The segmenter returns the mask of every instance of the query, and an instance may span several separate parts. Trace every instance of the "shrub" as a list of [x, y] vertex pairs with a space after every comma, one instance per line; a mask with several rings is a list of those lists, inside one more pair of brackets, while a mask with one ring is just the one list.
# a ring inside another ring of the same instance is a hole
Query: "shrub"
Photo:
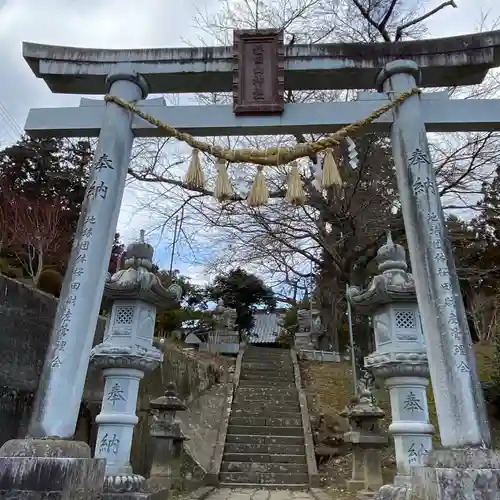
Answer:
[[41, 273], [37, 283], [36, 282], [36, 287], [40, 290], [50, 294], [56, 297], [59, 297], [63, 283], [63, 276], [57, 270], [51, 269], [44, 269]]
[[494, 414], [493, 413], [494, 418], [499, 419], [500, 417], [500, 336], [497, 336], [495, 340], [494, 352], [492, 362], [493, 369], [489, 379], [482, 384], [486, 401], [490, 404]]

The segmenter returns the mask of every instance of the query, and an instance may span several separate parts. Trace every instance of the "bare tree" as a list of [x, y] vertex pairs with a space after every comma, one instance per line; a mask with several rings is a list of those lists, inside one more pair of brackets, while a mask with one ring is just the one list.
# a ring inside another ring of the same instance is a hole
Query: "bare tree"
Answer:
[[485, 295], [479, 291], [472, 296], [470, 303], [470, 307], [471, 317], [474, 324], [474, 329], [478, 337], [479, 342], [487, 344], [495, 340], [500, 333], [500, 295]]
[[17, 195], [9, 197], [7, 209], [10, 213], [9, 221], [12, 238], [12, 248], [20, 263], [36, 285], [43, 270], [47, 258], [60, 252], [63, 245], [67, 244], [71, 236], [65, 222], [63, 204], [56, 199], [46, 199], [40, 198], [35, 201], [29, 200], [21, 196]]
[[[318, 191], [315, 182], [318, 160], [315, 155], [301, 163], [301, 174], [307, 195], [306, 205], [295, 208], [279, 201], [285, 193], [285, 169], [276, 168], [266, 174], [271, 191], [271, 200], [268, 206], [258, 209], [248, 207], [242, 200], [251, 180], [254, 168], [243, 166], [229, 172], [240, 195], [221, 205], [214, 201], [212, 189], [186, 190], [179, 178], [179, 163], [158, 170], [154, 159], [132, 171], [133, 178], [148, 182], [144, 192], [148, 209], [153, 209], [160, 221], [156, 229], [168, 226], [183, 206], [186, 211], [185, 238], [192, 249], [194, 261], [206, 263], [207, 253], [204, 248], [210, 246], [211, 266], [215, 271], [242, 264], [266, 276], [275, 287], [283, 290], [284, 300], [289, 299], [290, 284], [300, 282], [305, 289], [312, 275], [316, 278], [317, 300], [321, 309], [323, 324], [327, 325], [333, 339], [339, 322], [339, 307], [346, 281], [364, 281], [363, 271], [376, 253], [386, 229], [391, 228], [396, 236], [404, 234], [389, 146], [385, 137], [369, 135], [356, 140], [360, 155], [359, 168], [353, 171], [345, 163], [340, 166], [347, 185], [344, 190]], [[434, 9], [425, 10], [425, 4], [402, 0], [225, 0], [216, 14], [198, 13], [196, 23], [212, 44], [230, 44], [233, 28], [273, 27], [283, 29], [288, 43], [365, 42], [397, 42], [404, 38], [421, 38], [427, 34], [425, 20], [449, 6], [456, 6], [452, 0], [444, 2]], [[498, 161], [499, 143], [497, 134], [431, 135], [431, 146], [445, 209], [473, 209], [481, 190], [481, 182], [488, 178], [490, 166]], [[319, 137], [298, 135], [294, 137], [246, 137], [218, 138], [217, 142], [229, 147], [264, 147], [271, 143], [288, 144], [313, 140]], [[287, 92], [286, 102], [350, 100], [354, 95], [347, 91], [313, 92]], [[459, 91], [467, 96], [486, 96], [497, 90], [497, 84], [493, 77], [484, 85]], [[199, 104], [229, 103], [231, 98], [227, 93], [197, 96]], [[206, 160], [210, 186], [215, 172]], [[337, 152], [339, 157], [345, 152], [340, 148]]]

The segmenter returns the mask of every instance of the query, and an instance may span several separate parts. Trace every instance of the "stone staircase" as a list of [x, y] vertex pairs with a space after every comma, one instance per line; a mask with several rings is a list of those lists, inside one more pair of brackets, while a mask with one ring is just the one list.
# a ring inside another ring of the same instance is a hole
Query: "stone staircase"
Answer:
[[266, 485], [266, 487], [307, 488], [309, 479], [304, 444], [304, 435], [297, 390], [295, 385], [292, 361], [288, 350], [249, 346], [243, 355], [239, 384], [233, 400], [219, 478], [221, 485], [228, 487]]

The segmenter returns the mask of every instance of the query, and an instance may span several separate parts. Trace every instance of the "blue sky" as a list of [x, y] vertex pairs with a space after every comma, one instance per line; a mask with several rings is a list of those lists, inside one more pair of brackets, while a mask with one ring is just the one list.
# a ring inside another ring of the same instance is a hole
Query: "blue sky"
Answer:
[[[8, 142], [14, 139], [24, 123], [30, 107], [77, 106], [81, 96], [53, 95], [41, 80], [36, 79], [23, 59], [21, 52], [21, 41], [28, 41], [60, 45], [101, 48], [131, 48], [183, 46], [186, 40], [195, 43], [199, 36], [194, 26], [193, 18], [197, 9], [214, 11], [219, 4], [218, 0], [196, 0], [180, 2], [176, 0], [105, 0], [86, 0], [84, 9], [80, 0], [0, 0], [0, 67], [2, 71], [0, 82], [0, 142]], [[457, 0], [458, 9], [447, 8], [444, 12], [432, 18], [428, 24], [432, 37], [449, 36], [476, 31], [480, 25], [482, 16], [487, 15], [487, 24], [491, 25], [500, 14], [500, 2], [496, 0]], [[185, 240], [181, 239], [174, 264], [184, 274], [191, 275], [197, 283], [206, 280], [203, 264], [204, 257], [210, 253], [210, 232], [206, 232], [199, 244], [192, 251]], [[134, 188], [130, 187], [126, 192], [118, 228], [127, 243], [137, 237], [141, 228], [148, 229], [150, 220], [147, 213], [138, 213]], [[168, 267], [172, 233], [167, 231], [159, 241], [158, 235], [152, 235], [151, 241], [156, 247], [156, 261], [163, 267]], [[431, 0], [427, 2], [429, 9], [442, 2]]]

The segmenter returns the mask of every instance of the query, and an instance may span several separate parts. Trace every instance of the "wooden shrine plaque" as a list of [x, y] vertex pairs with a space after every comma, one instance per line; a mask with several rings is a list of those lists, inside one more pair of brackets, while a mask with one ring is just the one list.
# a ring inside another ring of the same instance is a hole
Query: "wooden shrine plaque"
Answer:
[[234, 51], [233, 86], [233, 111], [235, 115], [254, 114], [281, 114], [284, 110], [284, 44], [282, 31], [270, 30], [235, 30], [233, 47]]

